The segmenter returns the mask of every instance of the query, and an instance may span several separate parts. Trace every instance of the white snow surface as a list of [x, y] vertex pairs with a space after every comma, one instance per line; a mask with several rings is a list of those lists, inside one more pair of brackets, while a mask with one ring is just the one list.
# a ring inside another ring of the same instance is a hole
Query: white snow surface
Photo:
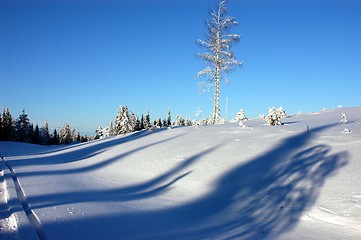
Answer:
[[[10, 142], [0, 142], [0, 152], [4, 160], [1, 164], [0, 185], [0, 239], [125, 239], [361, 239], [361, 106], [324, 111], [316, 113], [292, 115], [282, 120], [282, 126], [269, 127], [258, 118], [245, 122], [246, 127], [241, 127], [236, 123], [144, 131], [66, 146], [42, 146]], [[23, 200], [7, 196], [14, 191], [14, 176], [18, 181], [25, 196]], [[24, 204], [28, 206], [38, 222], [38, 229], [34, 231], [34, 220], [24, 220]], [[340, 122], [343, 112], [348, 120], [346, 124]], [[13, 169], [13, 178], [9, 169], [6, 164]], [[346, 127], [350, 133], [342, 132]]]

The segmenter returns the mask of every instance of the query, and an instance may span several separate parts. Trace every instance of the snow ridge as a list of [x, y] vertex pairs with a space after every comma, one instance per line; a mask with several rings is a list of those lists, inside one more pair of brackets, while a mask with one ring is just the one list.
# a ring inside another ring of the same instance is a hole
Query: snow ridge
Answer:
[[39, 220], [35, 214], [31, 209], [27, 201], [23, 188], [22, 188], [14, 170], [11, 166], [5, 159], [4, 157], [0, 156], [1, 159], [5, 164], [11, 173], [13, 182], [14, 182], [15, 188], [18, 198], [20, 201], [24, 211], [31, 225], [34, 229], [39, 239], [40, 240], [46, 240], [46, 238], [44, 232], [42, 231], [41, 224]]

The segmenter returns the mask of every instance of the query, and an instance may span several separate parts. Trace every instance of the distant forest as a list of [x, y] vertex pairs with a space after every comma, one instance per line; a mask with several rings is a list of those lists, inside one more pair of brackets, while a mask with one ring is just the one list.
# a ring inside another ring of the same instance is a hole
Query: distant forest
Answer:
[[75, 129], [70, 127], [69, 124], [65, 124], [58, 132], [55, 128], [51, 133], [49, 130], [49, 126], [47, 122], [43, 126], [39, 127], [36, 123], [35, 127], [28, 117], [24, 109], [17, 119], [13, 118], [8, 108], [4, 108], [2, 115], [0, 113], [0, 141], [12, 141], [29, 143], [45, 145], [50, 145], [69, 144], [75, 142], [86, 142], [94, 138], [86, 136], [81, 136], [78, 131], [76, 135]]

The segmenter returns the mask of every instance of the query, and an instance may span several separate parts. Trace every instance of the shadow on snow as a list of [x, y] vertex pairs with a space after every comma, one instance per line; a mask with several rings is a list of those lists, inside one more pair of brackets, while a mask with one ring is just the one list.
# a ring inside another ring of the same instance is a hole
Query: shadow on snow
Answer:
[[[83, 236], [92, 237], [128, 239], [156, 238], [167, 239], [201, 239], [218, 238], [261, 239], [278, 236], [284, 232], [291, 230], [298, 222], [303, 212], [314, 203], [318, 196], [320, 189], [328, 178], [340, 168], [346, 165], [348, 160], [348, 152], [330, 153], [331, 149], [328, 145], [311, 145], [310, 142], [316, 134], [332, 125], [321, 127], [287, 138], [272, 150], [236, 167], [219, 178], [209, 193], [183, 205], [148, 211], [119, 212], [114, 208], [114, 213], [91, 217], [84, 216], [75, 220], [68, 218], [60, 223], [44, 223], [44, 230], [62, 238], [74, 236]], [[152, 197], [162, 194], [174, 183], [188, 176], [191, 172], [187, 168], [203, 157], [210, 154], [214, 150], [222, 146], [217, 146], [186, 159], [176, 167], [150, 181], [138, 185], [107, 191], [61, 193], [48, 196], [40, 196], [29, 200], [38, 208], [53, 206], [69, 203], [78, 203], [98, 201], [127, 201]]]

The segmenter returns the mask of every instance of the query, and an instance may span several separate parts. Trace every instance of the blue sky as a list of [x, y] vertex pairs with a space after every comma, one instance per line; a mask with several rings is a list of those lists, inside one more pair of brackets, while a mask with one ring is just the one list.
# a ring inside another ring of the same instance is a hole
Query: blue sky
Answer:
[[[203, 117], [211, 116], [214, 92], [199, 94], [195, 74], [206, 66], [195, 54], [205, 51], [195, 43], [197, 39], [205, 39], [205, 21], [208, 17], [208, 8], [215, 8], [217, 0], [126, 0], [112, 1], [30, 0], [26, 1], [0, 0], [0, 107], [8, 107], [15, 118], [25, 109], [33, 123], [42, 125], [47, 121], [51, 127], [61, 127], [65, 121], [82, 133], [91, 133], [100, 125], [104, 127], [115, 118], [119, 105], [127, 105], [134, 113], [141, 115], [149, 109], [152, 120], [159, 117], [165, 118], [169, 108], [174, 120], [176, 114], [193, 118], [199, 106]], [[331, 108], [361, 105], [361, 0], [229, 0], [229, 13], [240, 23], [231, 31], [241, 35], [241, 41], [232, 47], [236, 58], [244, 63], [242, 67], [229, 74], [230, 84], [221, 83], [221, 116], [231, 119], [241, 107], [249, 117], [256, 117], [260, 114], [266, 114], [269, 106], [281, 106], [289, 113], [320, 111], [323, 107]], [[226, 114], [226, 98], [228, 105]]]

